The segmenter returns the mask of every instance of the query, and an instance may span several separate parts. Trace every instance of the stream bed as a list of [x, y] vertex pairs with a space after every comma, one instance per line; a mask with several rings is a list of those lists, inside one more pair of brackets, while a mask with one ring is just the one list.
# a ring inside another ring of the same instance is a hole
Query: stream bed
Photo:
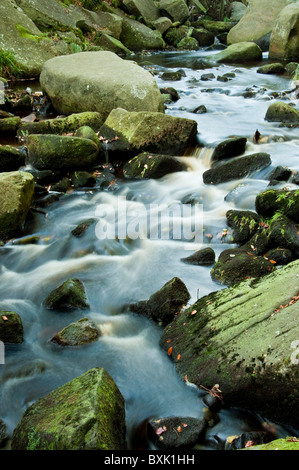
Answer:
[[[99, 185], [66, 194], [29, 220], [24, 233], [38, 235], [40, 240], [38, 244], [18, 245], [8, 243], [0, 249], [0, 288], [1, 310], [18, 312], [23, 320], [25, 342], [20, 345], [7, 345], [5, 352], [5, 364], [0, 366], [0, 415], [10, 435], [28, 406], [54, 389], [94, 367], [104, 367], [111, 375], [125, 399], [128, 443], [129, 449], [150, 448], [151, 443], [139, 442], [143, 422], [150, 417], [175, 416], [201, 417], [203, 413], [202, 391], [180, 379], [170, 359], [158, 345], [163, 327], [145, 318], [123, 310], [124, 305], [146, 299], [176, 275], [186, 284], [191, 296], [190, 304], [201, 297], [224, 287], [212, 281], [209, 267], [186, 265], [180, 260], [202, 247], [211, 246], [217, 255], [231, 244], [229, 234], [223, 237], [223, 229], [227, 228], [225, 214], [230, 209], [254, 210], [255, 196], [268, 187], [270, 173], [278, 165], [286, 166], [295, 171], [299, 171], [299, 130], [281, 127], [263, 120], [269, 105], [276, 97], [299, 106], [291, 80], [285, 76], [257, 74], [258, 64], [243, 66], [211, 65], [207, 60], [207, 51], [192, 52], [168, 52], [133, 56], [135, 61], [154, 73], [159, 87], [173, 87], [179, 92], [180, 99], [167, 105], [166, 113], [196, 120], [198, 124], [198, 147], [190, 149], [181, 158], [188, 166], [188, 171], [171, 174], [160, 179], [131, 181], [120, 179], [104, 190]], [[190, 196], [202, 202], [203, 237], [200, 243], [186, 243], [168, 236], [152, 239], [148, 235], [134, 239], [101, 239], [95, 229], [88, 230], [82, 239], [73, 238], [71, 231], [84, 220], [95, 217], [102, 203], [115, 208], [115, 222], [117, 227], [123, 223], [117, 210], [119, 201], [126, 201], [134, 212], [141, 205], [150, 211], [155, 204], [179, 204]], [[271, 154], [272, 165], [255, 176], [214, 186], [203, 185], [202, 173], [209, 168], [212, 148], [215, 143], [234, 135], [247, 137], [246, 155], [261, 151]], [[241, 410], [224, 408], [218, 414], [218, 421], [207, 433], [201, 449], [214, 449], [229, 436], [252, 430], [264, 430], [266, 416], [258, 416]], [[42, 304], [48, 293], [71, 276], [83, 280], [91, 311], [60, 314], [45, 309]], [[103, 335], [95, 343], [79, 348], [61, 348], [49, 341], [61, 328], [85, 316], [99, 325]], [[159, 74], [170, 69], [184, 71], [181, 81], [163, 81]], [[275, 436], [280, 437], [297, 434], [295, 430], [275, 424]], [[257, 129], [265, 140], [257, 145], [252, 139]], [[208, 73], [215, 74], [209, 81], [202, 80], [201, 76]], [[199, 114], [193, 111], [204, 104], [206, 112]], [[233, 72], [228, 81], [216, 78]], [[275, 185], [276, 189], [286, 186], [285, 182]], [[296, 188], [294, 184], [286, 183], [291, 188]]]

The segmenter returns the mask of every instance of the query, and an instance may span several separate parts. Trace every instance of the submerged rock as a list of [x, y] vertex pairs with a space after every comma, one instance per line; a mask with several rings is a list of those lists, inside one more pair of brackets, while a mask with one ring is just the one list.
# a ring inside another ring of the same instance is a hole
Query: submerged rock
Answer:
[[[186, 309], [165, 328], [160, 343], [165, 352], [172, 346], [172, 357], [180, 377], [188, 376], [188, 381], [198, 386], [203, 385], [210, 388], [213, 384], [219, 384], [225, 406], [231, 405], [255, 412], [261, 412], [264, 417], [291, 425], [297, 426], [299, 417], [297, 403], [299, 396], [298, 386], [299, 372], [296, 355], [299, 334], [298, 319], [298, 289], [299, 261], [297, 260], [261, 278], [245, 280], [237, 285], [220, 290], [203, 297]], [[176, 360], [179, 353], [181, 360]]]
[[102, 368], [95, 368], [89, 370], [82, 375], [54, 390], [44, 397], [38, 400], [26, 410], [20, 422], [15, 429], [13, 433], [11, 445], [12, 450], [126, 450], [125, 417], [124, 400], [117, 386], [109, 374]]
[[6, 343], [23, 343], [23, 325], [21, 317], [18, 313], [5, 311], [0, 311], [0, 340]]
[[12, 172], [8, 172], [0, 173], [0, 239], [5, 240], [13, 236], [16, 236], [22, 229], [29, 211], [34, 193], [34, 177], [29, 173], [21, 171], [14, 171]]
[[57, 333], [51, 338], [51, 342], [56, 343], [62, 346], [77, 346], [87, 344], [96, 341], [100, 335], [100, 331], [97, 327], [95, 323], [91, 321], [87, 318], [83, 318], [75, 322], [70, 324]]
[[83, 283], [78, 279], [69, 279], [52, 291], [47, 297], [44, 301], [44, 306], [48, 309], [52, 309], [65, 311], [76, 309], [85, 309], [89, 308], [89, 303], [88, 305]]

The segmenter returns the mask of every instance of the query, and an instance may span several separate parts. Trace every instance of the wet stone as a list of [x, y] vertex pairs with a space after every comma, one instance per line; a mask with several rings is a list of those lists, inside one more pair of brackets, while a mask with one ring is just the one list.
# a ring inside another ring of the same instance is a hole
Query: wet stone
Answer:
[[196, 444], [199, 438], [206, 425], [206, 421], [191, 417], [167, 417], [165, 418], [148, 420], [148, 436], [149, 438], [159, 450], [176, 449], [190, 449]]

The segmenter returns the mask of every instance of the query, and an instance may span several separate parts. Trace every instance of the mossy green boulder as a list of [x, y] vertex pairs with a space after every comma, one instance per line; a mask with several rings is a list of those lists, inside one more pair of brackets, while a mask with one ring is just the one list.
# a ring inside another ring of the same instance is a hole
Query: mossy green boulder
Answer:
[[[46, 119], [35, 122], [22, 122], [18, 129], [18, 137], [24, 137], [31, 134], [60, 134], [58, 135], [73, 133], [77, 131], [80, 127], [87, 126], [91, 127], [94, 131], [98, 131], [105, 120], [99, 112], [91, 112], [88, 111], [80, 113], [75, 113], [65, 117], [58, 117], [51, 119]], [[96, 144], [100, 144], [99, 139]]]
[[299, 450], [299, 442], [298, 438], [290, 436], [284, 439], [283, 438], [279, 439], [276, 439], [266, 444], [256, 445], [245, 448], [247, 449], [243, 449], [241, 450], [260, 451], [290, 451]]
[[61, 346], [81, 346], [96, 341], [100, 335], [100, 331], [97, 327], [95, 323], [91, 321], [87, 318], [83, 318], [70, 324], [57, 333], [51, 338], [51, 342], [59, 344]]
[[16, 135], [18, 130], [21, 125], [21, 118], [17, 116], [13, 116], [15, 117], [9, 117], [2, 119], [0, 119], [0, 136], [5, 137], [3, 136], [12, 135]]
[[265, 117], [265, 120], [269, 122], [295, 123], [299, 123], [299, 112], [297, 109], [282, 101], [277, 101], [273, 103], [268, 107]]
[[145, 151], [169, 155], [181, 156], [188, 145], [194, 141], [197, 133], [197, 122], [191, 119], [172, 116], [157, 112], [129, 112], [120, 108], [116, 108], [110, 113], [100, 131], [101, 135], [110, 142], [107, 147], [109, 151], [124, 152], [135, 155], [141, 151]]
[[0, 311], [0, 340], [5, 343], [23, 343], [23, 325], [21, 317], [18, 313], [14, 312], [6, 311]]
[[126, 17], [123, 19], [121, 36], [120, 37], [121, 42], [131, 51], [154, 50], [163, 50], [165, 47], [165, 43], [161, 33], [157, 30], [153, 30], [147, 26], [140, 22]]
[[262, 59], [262, 51], [260, 47], [256, 44], [252, 42], [240, 42], [235, 44], [230, 45], [225, 49], [214, 55], [214, 56], [211, 58], [219, 63], [243, 63], [255, 61], [258, 61]]
[[187, 376], [188, 381], [200, 387], [202, 385], [210, 389], [214, 384], [218, 384], [222, 392], [224, 405], [237, 407], [256, 412], [262, 412], [263, 417], [294, 426], [298, 425], [299, 411], [297, 405], [299, 394], [297, 385], [299, 377], [298, 358], [298, 340], [299, 336], [297, 296], [298, 292], [299, 260], [297, 260], [261, 278], [246, 280], [236, 285], [206, 295], [178, 315], [164, 330], [160, 344], [166, 352], [172, 347], [171, 357], [181, 378]]
[[21, 171], [14, 171], [0, 173], [0, 239], [4, 240], [17, 235], [22, 229], [31, 205], [34, 193], [34, 177], [29, 173]]
[[159, 5], [159, 9], [162, 15], [170, 17], [173, 22], [178, 22], [182, 24], [188, 19], [190, 14], [186, 2], [183, 0], [160, 0], [158, 4]]
[[26, 141], [28, 154], [26, 158], [26, 164], [31, 165], [38, 170], [66, 171], [87, 168], [93, 165], [98, 161], [99, 149], [95, 142], [89, 139], [77, 137], [46, 134], [30, 134]]
[[255, 208], [258, 214], [266, 218], [272, 218], [276, 213], [280, 213], [293, 220], [294, 222], [299, 223], [299, 189], [286, 189], [288, 188], [276, 190], [274, 189], [269, 189], [260, 193], [256, 196], [255, 203]]
[[174, 277], [162, 286], [159, 290], [152, 294], [148, 300], [142, 300], [134, 304], [130, 305], [130, 309], [134, 312], [148, 317], [157, 322], [161, 322], [164, 326], [171, 322], [174, 318], [187, 303], [190, 298], [190, 294], [184, 282], [179, 277]]
[[20, 422], [15, 429], [13, 433], [11, 445], [12, 450], [98, 450], [115, 451], [127, 450], [126, 436], [124, 400], [112, 377], [102, 368], [94, 368], [56, 389], [37, 401], [26, 410]]
[[69, 279], [64, 282], [59, 286], [49, 293], [49, 294], [44, 301], [43, 305], [48, 309], [63, 311], [68, 311], [76, 309], [88, 309], [89, 305], [87, 299], [83, 282], [78, 279], [74, 278], [75, 279]]
[[25, 162], [26, 152], [24, 148], [7, 145], [0, 145], [0, 172], [12, 171], [16, 171], [22, 166], [24, 166]]

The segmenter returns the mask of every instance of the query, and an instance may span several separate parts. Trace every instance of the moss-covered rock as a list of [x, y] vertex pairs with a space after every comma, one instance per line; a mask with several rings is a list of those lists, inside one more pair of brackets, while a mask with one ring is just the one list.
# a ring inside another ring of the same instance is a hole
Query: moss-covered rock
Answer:
[[98, 161], [99, 153], [99, 148], [92, 140], [78, 137], [45, 134], [41, 135], [37, 134], [30, 134], [26, 141], [28, 152], [26, 163], [31, 165], [39, 170], [49, 169], [55, 171], [67, 171], [73, 169], [82, 169], [87, 168], [93, 165]]
[[100, 335], [100, 331], [97, 327], [95, 323], [91, 321], [87, 318], [83, 318], [70, 324], [57, 333], [51, 338], [51, 342], [56, 343], [62, 346], [81, 346], [96, 341]]
[[298, 123], [299, 123], [299, 111], [291, 106], [287, 103], [280, 101], [276, 101], [269, 106], [266, 113], [265, 118], [266, 121], [273, 122]]
[[23, 325], [22, 320], [19, 314], [14, 312], [6, 311], [0, 311], [0, 340], [5, 343], [23, 343]]
[[107, 148], [109, 152], [122, 152], [135, 155], [142, 151], [170, 155], [180, 156], [191, 142], [195, 139], [197, 132], [197, 124], [194, 120], [172, 116], [157, 112], [129, 112], [120, 108], [116, 108], [110, 113], [100, 131], [101, 135], [109, 141]]
[[24, 148], [11, 146], [7, 145], [0, 145], [0, 172], [12, 171], [16, 171], [22, 166], [24, 166], [25, 162], [26, 153]]
[[278, 212], [293, 220], [294, 222], [299, 223], [299, 190], [282, 189], [278, 190], [273, 189], [269, 189], [257, 195], [255, 201], [255, 208], [257, 213], [262, 216], [266, 218], [271, 218]]
[[133, 53], [118, 39], [117, 39], [110, 35], [105, 33], [102, 33], [97, 39], [95, 42], [97, 46], [100, 46], [103, 50], [110, 51], [117, 54], [121, 56], [128, 56]]
[[276, 247], [286, 248], [290, 250], [293, 254], [295, 258], [299, 258], [299, 245], [298, 224], [295, 223], [287, 217], [283, 215], [278, 213], [271, 221], [269, 228], [269, 241], [271, 246]]
[[261, 66], [257, 69], [257, 73], [264, 74], [283, 74], [285, 71], [285, 67], [280, 63], [272, 63]]
[[2, 119], [0, 119], [0, 136], [15, 135], [16, 135], [18, 130], [21, 125], [21, 118], [17, 116], [13, 117], [9, 117]]
[[299, 443], [298, 438], [294, 437], [288, 437], [286, 438], [276, 439], [266, 444], [256, 445], [251, 446], [243, 449], [241, 450], [260, 451], [258, 450], [267, 451], [284, 451], [299, 450]]
[[296, 357], [299, 331], [298, 322], [298, 305], [295, 299], [298, 295], [299, 260], [297, 260], [259, 279], [243, 281], [237, 285], [211, 293], [201, 298], [175, 318], [164, 330], [160, 344], [166, 352], [172, 347], [171, 357], [181, 377], [187, 376], [188, 381], [198, 386], [202, 385], [210, 389], [214, 384], [218, 384], [222, 392], [222, 399], [225, 406], [238, 406], [244, 409], [262, 413], [264, 417], [291, 425], [297, 426], [299, 416], [296, 404], [299, 397], [298, 386], [299, 371]]
[[20, 422], [13, 433], [11, 446], [12, 450], [126, 450], [124, 399], [110, 375], [102, 368], [94, 368], [58, 388], [37, 401], [26, 410]]
[[240, 244], [244, 244], [251, 239], [259, 227], [260, 221], [259, 216], [255, 212], [243, 210], [230, 210], [226, 212], [226, 217], [228, 226], [232, 228], [232, 234], [234, 243]]
[[275, 270], [275, 265], [269, 260], [252, 252], [249, 252], [242, 247], [240, 248], [226, 249], [220, 254], [217, 261], [211, 270], [211, 276], [213, 280], [219, 283], [230, 286], [249, 278], [256, 278], [264, 276]]
[[185, 1], [183, 0], [160, 0], [159, 3], [159, 9], [162, 15], [168, 16], [174, 22], [178, 22], [182, 24], [189, 18], [190, 13]]
[[224, 163], [219, 164], [214, 166], [203, 173], [203, 180], [205, 184], [220, 184], [225, 182], [239, 179], [244, 178], [257, 172], [267, 167], [271, 164], [271, 159], [269, 154], [260, 152], [262, 153], [258, 153], [235, 158]]
[[133, 15], [137, 18], [142, 18], [146, 25], [151, 26], [154, 21], [158, 19], [160, 15], [159, 8], [153, 0], [123, 0], [123, 5], [128, 12]]
[[225, 49], [218, 53], [213, 56], [213, 60], [215, 60], [220, 63], [243, 63], [255, 61], [258, 61], [262, 59], [262, 51], [260, 47], [256, 44], [252, 42], [241, 42], [234, 44], [232, 44]]
[[120, 40], [130, 51], [155, 50], [162, 50], [165, 48], [165, 44], [164, 40], [160, 31], [154, 30], [143, 24], [135, 20], [125, 17], [127, 18], [123, 18], [122, 29]]
[[[100, 112], [91, 112], [87, 111], [85, 112], [72, 114], [66, 117], [58, 117], [51, 119], [47, 119], [35, 122], [23, 122], [18, 129], [18, 136], [20, 137], [32, 134], [57, 134], [61, 135], [76, 132], [80, 127], [87, 126], [91, 128], [95, 131], [99, 130], [104, 121], [104, 119]], [[97, 144], [99, 144], [99, 140], [97, 140]]]
[[52, 291], [43, 302], [44, 306], [48, 309], [52, 309], [62, 311], [67, 311], [75, 309], [88, 309], [89, 305], [87, 301], [84, 285], [79, 279], [69, 279], [59, 286]]
[[184, 164], [174, 157], [166, 155], [159, 155], [146, 152], [138, 155], [124, 165], [124, 175], [129, 178], [134, 178], [145, 179], [152, 178], [156, 179], [164, 176], [167, 174], [180, 171], [184, 171], [186, 168]]
[[138, 303], [130, 305], [130, 309], [136, 313], [147, 316], [155, 321], [160, 322], [165, 326], [172, 321], [174, 317], [178, 314], [182, 307], [187, 304], [187, 303], [190, 298], [190, 294], [184, 283], [179, 278], [175, 277], [169, 281], [156, 292], [150, 296], [148, 300], [138, 302]]
[[12, 172], [8, 172], [0, 173], [0, 239], [5, 240], [13, 236], [16, 236], [22, 229], [31, 205], [34, 193], [34, 177], [29, 173], [21, 171], [14, 171]]

